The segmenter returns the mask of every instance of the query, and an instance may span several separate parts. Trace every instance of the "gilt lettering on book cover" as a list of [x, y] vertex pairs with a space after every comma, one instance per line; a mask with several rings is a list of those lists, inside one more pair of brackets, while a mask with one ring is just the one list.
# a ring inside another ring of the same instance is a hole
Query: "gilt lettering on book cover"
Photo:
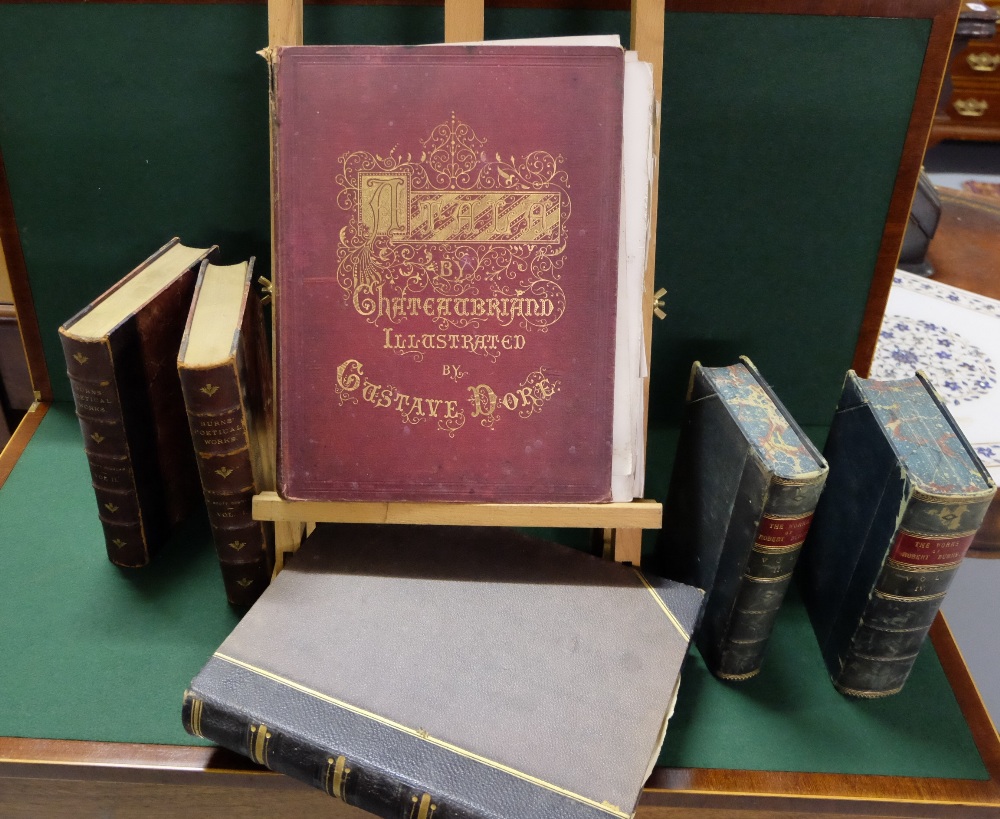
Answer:
[[615, 47], [505, 46], [355, 47], [284, 47], [271, 53], [275, 139], [279, 489], [288, 498], [337, 500], [608, 501], [610, 486], [622, 129], [623, 51]]

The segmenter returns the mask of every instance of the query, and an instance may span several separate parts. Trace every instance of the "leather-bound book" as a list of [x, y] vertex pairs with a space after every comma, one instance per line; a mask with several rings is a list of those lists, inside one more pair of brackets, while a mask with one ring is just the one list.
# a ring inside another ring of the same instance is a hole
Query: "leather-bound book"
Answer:
[[245, 608], [254, 602], [270, 581], [274, 558], [273, 525], [252, 519], [251, 507], [254, 494], [273, 487], [273, 414], [270, 353], [265, 332], [262, 305], [253, 283], [254, 259], [225, 267], [203, 262], [177, 362], [212, 533], [218, 554], [227, 598], [232, 605]]
[[733, 366], [720, 367], [693, 366], [676, 458], [665, 508], [659, 550], [666, 575], [706, 589], [705, 615], [694, 640], [710, 670], [721, 678], [735, 680], [750, 678], [760, 671], [774, 623], [783, 601], [828, 473], [828, 465], [747, 357]]
[[292, 499], [528, 502], [611, 501], [623, 118], [623, 50], [607, 46], [288, 46], [270, 51], [275, 139], [276, 342], [279, 494]]
[[943, 403], [921, 373], [910, 379], [891, 381], [864, 379], [849, 371], [824, 452], [830, 464], [830, 476], [801, 560], [803, 596], [831, 678], [840, 692], [861, 698], [892, 695], [902, 689], [935, 615], [995, 493], [996, 486]]
[[701, 591], [507, 529], [342, 524], [319, 526], [195, 678], [184, 697], [182, 715], [186, 729], [381, 817], [601, 819], [630, 817], [662, 743], [680, 680], [679, 674], [702, 601]]
[[200, 487], [175, 360], [188, 313], [200, 262], [213, 250], [182, 246], [176, 237], [58, 329], [80, 424], [110, 561], [127, 568], [146, 565], [174, 528], [199, 502]]

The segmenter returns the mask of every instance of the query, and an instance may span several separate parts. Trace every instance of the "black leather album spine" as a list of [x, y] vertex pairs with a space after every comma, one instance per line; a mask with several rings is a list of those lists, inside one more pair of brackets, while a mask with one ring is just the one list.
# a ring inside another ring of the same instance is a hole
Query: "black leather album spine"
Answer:
[[[345, 704], [217, 653], [185, 692], [181, 720], [188, 733], [209, 740], [278, 773], [286, 774], [366, 812], [388, 819], [504, 819], [539, 816], [548, 819], [624, 819], [629, 810], [573, 796], [559, 789], [450, 745], [444, 741]], [[460, 789], [469, 794], [465, 797], [454, 796]]]
[[[716, 663], [714, 671], [720, 678], [738, 680], [749, 678], [759, 673], [763, 663], [766, 647], [785, 596], [826, 477], [823, 473], [804, 480], [787, 480], [771, 475], [751, 548], [737, 583], [737, 590], [727, 624], [723, 630], [715, 653]], [[730, 525], [731, 530], [739, 531], [741, 527], [734, 520]]]

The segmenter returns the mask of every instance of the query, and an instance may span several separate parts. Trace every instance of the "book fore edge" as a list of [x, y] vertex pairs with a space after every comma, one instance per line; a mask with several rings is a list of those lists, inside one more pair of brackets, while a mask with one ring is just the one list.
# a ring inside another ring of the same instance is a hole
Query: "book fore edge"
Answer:
[[[631, 819], [632, 814], [606, 801], [602, 802], [571, 791], [496, 761], [487, 758], [431, 735], [423, 730], [411, 728], [388, 718], [355, 706], [286, 678], [216, 651], [213, 657], [322, 701], [376, 722], [399, 732], [429, 743], [450, 752], [545, 789], [564, 797], [581, 803], [620, 819]], [[188, 692], [194, 698], [198, 698], [194, 692]]]

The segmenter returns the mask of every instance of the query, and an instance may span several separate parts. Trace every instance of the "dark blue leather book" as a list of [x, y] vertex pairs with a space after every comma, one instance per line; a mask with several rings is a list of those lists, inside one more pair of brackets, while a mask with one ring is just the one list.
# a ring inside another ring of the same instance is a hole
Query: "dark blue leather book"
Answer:
[[792, 418], [749, 359], [744, 357], [735, 366], [707, 368], [694, 363], [659, 545], [665, 575], [707, 590], [705, 616], [694, 639], [709, 669], [722, 679], [742, 680], [758, 674], [773, 627], [827, 474], [827, 463]]
[[803, 595], [833, 683], [844, 694], [870, 698], [894, 694], [902, 688], [951, 581], [981, 523], [997, 487], [924, 375], [897, 381], [862, 380], [853, 371], [848, 374], [824, 452], [830, 464], [830, 476], [805, 545], [800, 566]]
[[679, 674], [702, 601], [701, 591], [510, 530], [454, 527], [330, 525], [317, 528], [197, 676], [183, 700], [185, 728], [378, 816], [414, 819], [601, 819], [630, 817], [661, 746], [679, 683]]

